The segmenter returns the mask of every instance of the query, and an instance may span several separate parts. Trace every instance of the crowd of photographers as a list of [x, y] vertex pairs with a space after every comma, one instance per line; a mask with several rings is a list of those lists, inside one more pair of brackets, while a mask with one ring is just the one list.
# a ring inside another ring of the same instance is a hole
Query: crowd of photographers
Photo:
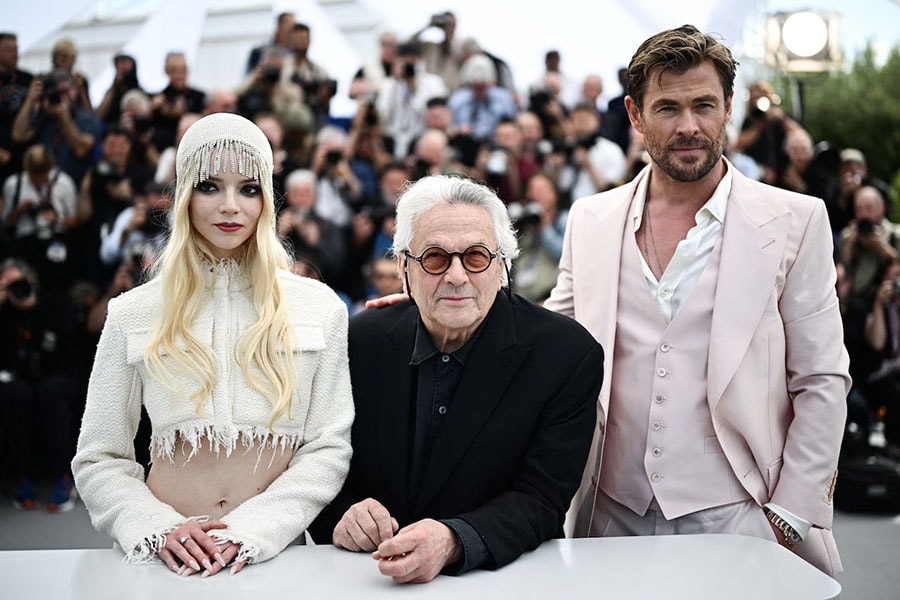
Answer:
[[[275, 157], [275, 189], [279, 198], [278, 231], [294, 251], [296, 272], [321, 279], [342, 295], [351, 311], [359, 310], [366, 298], [400, 290], [400, 281], [384, 258], [391, 244], [394, 207], [406, 181], [430, 174], [460, 172], [498, 189], [518, 230], [522, 252], [512, 271], [512, 289], [540, 303], [554, 284], [570, 202], [626, 182], [648, 162], [640, 136], [629, 125], [622, 94], [602, 102], [602, 80], [592, 73], [579, 82], [564, 72], [558, 51], [547, 51], [541, 78], [518, 89], [507, 64], [474, 39], [456, 37], [456, 16], [448, 12], [432, 15], [422, 29], [403, 41], [393, 31], [380, 34], [379, 47], [357, 72], [348, 90], [340, 90], [325, 65], [310, 59], [329, 55], [314, 46], [314, 32], [289, 12], [278, 15], [274, 37], [249, 53], [245, 79], [236, 89], [197, 90], [188, 84], [188, 67], [183, 53], [168, 53], [163, 67], [170, 83], [161, 91], [145, 91], [138, 80], [135, 58], [122, 54], [114, 56], [115, 79], [97, 107], [91, 104], [88, 79], [75, 69], [76, 47], [66, 39], [54, 45], [49, 71], [35, 76], [17, 68], [17, 36], [0, 32], [0, 392], [4, 445], [3, 476], [16, 484], [15, 504], [26, 509], [36, 503], [30, 480], [39, 471], [57, 478], [47, 505], [52, 511], [69, 508], [72, 490], [66, 469], [94, 347], [109, 299], [141, 282], [145, 267], [165, 242], [175, 151], [185, 129], [202, 115], [222, 111], [238, 112], [255, 121], [269, 138]], [[853, 394], [865, 432], [889, 394], [897, 398], [900, 369], [900, 232], [887, 218], [885, 186], [869, 177], [860, 151], [815, 145], [801, 125], [782, 112], [771, 86], [762, 81], [750, 88], [745, 120], [732, 137], [727, 155], [741, 171], [770, 183], [825, 199], [835, 236], [835, 256], [856, 383]], [[330, 102], [338, 94], [346, 94], [359, 104], [355, 116], [346, 122], [331, 117]], [[889, 443], [899, 443], [895, 411], [886, 416]], [[427, 29], [441, 32], [439, 42], [421, 39]], [[30, 460], [8, 460], [27, 448]]]

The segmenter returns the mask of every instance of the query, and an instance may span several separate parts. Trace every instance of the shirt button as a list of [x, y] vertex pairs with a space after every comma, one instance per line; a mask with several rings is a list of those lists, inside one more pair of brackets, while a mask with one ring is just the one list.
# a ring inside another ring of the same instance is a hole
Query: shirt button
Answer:
[[671, 291], [667, 288], [663, 288], [660, 292], [660, 297], [665, 298], [669, 296]]
[[438, 409], [439, 414], [441, 415], [445, 415], [447, 412], [447, 407], [445, 406], [440, 406]]
[[653, 448], [652, 450], [652, 454], [653, 456], [658, 458], [659, 457], [662, 455], [662, 450], [659, 448]]
[[657, 371], [658, 376], [663, 377], [665, 377], [667, 374], [667, 369], [660, 367]]
[[650, 479], [654, 482], [659, 482], [662, 478], [662, 476], [658, 473], [654, 472], [655, 473], [652, 473]]
[[664, 402], [665, 398], [661, 395], [656, 395], [655, 397], [655, 401], [657, 404], [661, 404]]
[[449, 362], [450, 358], [449, 355], [442, 355], [441, 360], [445, 363]]
[[662, 427], [661, 423], [657, 421], [654, 421], [651, 426], [654, 431], [659, 431]]
[[670, 344], [664, 343], [660, 346], [660, 350], [663, 352], [668, 352], [671, 348]]

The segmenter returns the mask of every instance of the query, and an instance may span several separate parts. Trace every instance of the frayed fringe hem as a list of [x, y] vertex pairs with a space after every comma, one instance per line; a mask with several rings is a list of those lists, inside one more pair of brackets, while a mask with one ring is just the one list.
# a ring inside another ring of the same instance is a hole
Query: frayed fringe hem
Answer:
[[[184, 462], [189, 462], [196, 454], [205, 441], [209, 449], [217, 454], [223, 450], [227, 458], [240, 444], [245, 450], [256, 449], [258, 466], [264, 452], [268, 449], [274, 449], [281, 452], [295, 452], [302, 444], [302, 435], [294, 433], [274, 433], [266, 427], [250, 426], [241, 427], [216, 425], [205, 423], [196, 423], [191, 426], [174, 428], [163, 433], [155, 434], [151, 441], [151, 457], [175, 461], [176, 440], [179, 438], [191, 448]], [[274, 453], [270, 459], [270, 467], [275, 458]]]
[[[123, 557], [123, 563], [133, 565], [144, 565], [162, 562], [158, 554], [165, 546], [168, 533], [174, 531], [180, 524], [168, 528], [161, 532], [148, 536]], [[211, 518], [207, 515], [189, 516], [184, 522], [185, 523], [192, 521], [199, 523], [205, 523]]]
[[218, 531], [211, 531], [207, 533], [217, 541], [228, 541], [239, 545], [240, 549], [233, 562], [244, 562], [248, 564], [253, 564], [260, 551], [257, 547], [249, 545], [241, 540], [232, 535]]
[[165, 547], [167, 533], [175, 529], [174, 527], [162, 533], [158, 533], [147, 537], [139, 544], [126, 553], [123, 559], [123, 563], [131, 565], [144, 565], [159, 562], [158, 552]]

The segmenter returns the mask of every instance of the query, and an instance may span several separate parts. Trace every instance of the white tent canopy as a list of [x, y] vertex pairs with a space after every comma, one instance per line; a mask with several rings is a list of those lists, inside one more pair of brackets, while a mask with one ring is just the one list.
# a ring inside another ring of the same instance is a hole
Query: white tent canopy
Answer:
[[[311, 58], [325, 67], [339, 83], [339, 95], [332, 107], [339, 116], [352, 113], [354, 106], [345, 95], [354, 71], [378, 52], [377, 34], [390, 29], [403, 38], [424, 26], [432, 13], [450, 9], [457, 15], [457, 36], [475, 38], [483, 47], [509, 62], [520, 91], [537, 78], [543, 70], [543, 54], [551, 48], [561, 51], [563, 71], [578, 82], [590, 73], [602, 76], [607, 97], [619, 94], [615, 71], [626, 64], [639, 43], [656, 31], [689, 23], [723, 38], [743, 62], [738, 76], [747, 79], [761, 76], [763, 13], [790, 0], [694, 0], [688, 3], [669, 0], [556, 0], [540, 4], [509, 0], [419, 0], [414, 3], [403, 0], [24, 0], [6, 8], [2, 29], [18, 33], [22, 67], [38, 74], [50, 68], [49, 52], [54, 43], [65, 36], [74, 40], [79, 52], [77, 67], [91, 79], [91, 96], [97, 103], [112, 80], [112, 56], [120, 50], [137, 57], [141, 86], [152, 92], [164, 88], [163, 60], [167, 51], [184, 51], [189, 60], [191, 84], [206, 91], [235, 87], [242, 79], [249, 49], [272, 38], [276, 14], [287, 9], [312, 28]], [[897, 9], [887, 0], [872, 2], [877, 13]], [[846, 5], [853, 0], [815, 0], [818, 5]]]

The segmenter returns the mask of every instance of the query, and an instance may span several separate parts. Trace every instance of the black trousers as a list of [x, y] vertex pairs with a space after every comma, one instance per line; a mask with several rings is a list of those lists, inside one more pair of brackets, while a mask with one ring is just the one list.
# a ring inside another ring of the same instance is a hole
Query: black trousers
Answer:
[[45, 473], [53, 477], [59, 477], [69, 472], [71, 460], [74, 454], [73, 428], [73, 408], [76, 404], [78, 389], [75, 379], [65, 375], [50, 375], [37, 383], [18, 379], [5, 383], [0, 383], [0, 423], [6, 448], [7, 475], [15, 481], [23, 477], [33, 477]]

